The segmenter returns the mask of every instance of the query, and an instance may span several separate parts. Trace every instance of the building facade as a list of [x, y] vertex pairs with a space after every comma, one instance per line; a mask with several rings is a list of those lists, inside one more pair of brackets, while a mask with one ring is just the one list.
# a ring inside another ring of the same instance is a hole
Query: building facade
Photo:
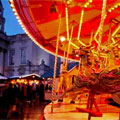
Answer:
[[9, 42], [7, 41], [7, 37], [5, 33], [4, 32], [4, 31], [5, 17], [4, 19], [3, 14], [4, 9], [0, 0], [0, 73], [3, 74], [4, 74], [5, 70], [6, 61], [7, 57], [7, 49]]
[[[0, 73], [1, 73], [8, 77], [20, 75], [22, 75], [34, 73], [41, 75], [43, 74], [51, 68], [55, 67], [54, 66], [54, 56], [46, 52], [39, 47], [25, 34], [16, 34], [18, 35], [9, 36], [4, 33], [4, 29], [5, 19], [3, 16], [3, 12], [4, 10], [1, 1], [0, 2]], [[60, 58], [58, 61], [58, 65], [60, 62]]]

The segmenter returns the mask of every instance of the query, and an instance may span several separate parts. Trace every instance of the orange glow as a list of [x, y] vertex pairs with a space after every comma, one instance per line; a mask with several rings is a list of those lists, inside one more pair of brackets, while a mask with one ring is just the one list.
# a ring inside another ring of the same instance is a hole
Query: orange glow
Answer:
[[23, 80], [22, 78], [21, 83], [24, 83], [24, 79]]
[[31, 85], [34, 83], [33, 80], [30, 80], [29, 83]]
[[20, 83], [21, 82], [20, 79], [17, 79], [16, 82]]
[[28, 81], [26, 80], [25, 79], [24, 84], [28, 84]]
[[34, 83], [39, 84], [39, 81], [37, 80], [35, 80]]
[[11, 81], [12, 84], [16, 84], [16, 81], [14, 80]]

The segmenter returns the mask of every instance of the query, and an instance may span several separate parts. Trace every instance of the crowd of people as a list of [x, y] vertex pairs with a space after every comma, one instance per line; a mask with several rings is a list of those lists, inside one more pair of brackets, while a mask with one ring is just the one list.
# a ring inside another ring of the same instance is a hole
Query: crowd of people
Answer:
[[27, 102], [30, 104], [37, 99], [40, 101], [44, 101], [44, 83], [43, 85], [42, 81], [40, 81], [39, 84], [36, 84], [35, 82], [32, 84], [17, 83], [15, 84], [10, 83], [9, 85], [7, 84], [6, 83], [6, 87], [3, 92], [3, 98], [5, 105], [5, 106], [8, 110], [7, 117], [8, 117], [8, 119], [11, 114], [11, 112], [16, 111], [18, 110], [16, 109], [20, 109], [18, 111], [20, 112], [15, 112], [18, 114], [23, 112], [24, 111], [23, 109], [23, 105], [26, 101]]

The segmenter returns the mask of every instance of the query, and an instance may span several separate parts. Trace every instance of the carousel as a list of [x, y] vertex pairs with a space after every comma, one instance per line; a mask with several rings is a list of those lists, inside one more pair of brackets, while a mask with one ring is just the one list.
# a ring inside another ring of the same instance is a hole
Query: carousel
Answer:
[[[81, 120], [120, 120], [120, 113], [119, 109], [120, 101], [120, 40], [120, 0], [9, 0], [10, 5], [20, 24], [28, 36], [39, 46], [46, 51], [54, 55], [55, 55], [54, 72], [52, 87], [52, 102], [48, 105], [46, 107], [44, 111], [44, 116], [46, 120], [66, 120], [70, 119]], [[58, 57], [61, 57], [63, 61], [62, 68], [59, 78], [59, 80], [56, 85], [56, 81], [57, 61]], [[79, 63], [79, 66], [74, 67], [72, 71], [67, 71], [69, 60], [71, 60]], [[55, 98], [59, 94], [58, 100]], [[110, 105], [113, 103], [118, 105]], [[41, 120], [42, 120], [43, 116], [42, 115]]]

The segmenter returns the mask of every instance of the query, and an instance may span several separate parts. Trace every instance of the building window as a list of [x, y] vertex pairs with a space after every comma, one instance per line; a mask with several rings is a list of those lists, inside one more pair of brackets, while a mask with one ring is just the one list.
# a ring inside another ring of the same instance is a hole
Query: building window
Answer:
[[9, 65], [14, 65], [14, 59], [15, 53], [15, 49], [10, 49], [9, 54]]
[[26, 64], [26, 48], [21, 48], [21, 64]]

